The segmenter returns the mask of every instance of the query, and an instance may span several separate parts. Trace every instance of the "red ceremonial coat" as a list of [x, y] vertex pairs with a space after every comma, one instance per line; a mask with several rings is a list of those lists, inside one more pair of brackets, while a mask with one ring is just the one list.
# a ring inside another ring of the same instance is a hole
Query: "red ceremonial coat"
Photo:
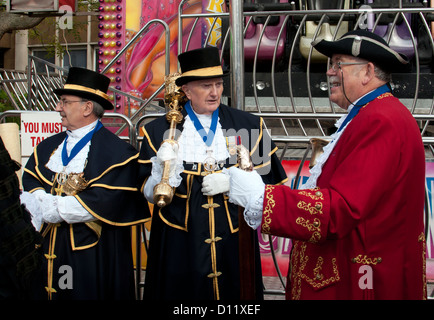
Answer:
[[316, 189], [293, 190], [286, 186], [265, 186], [262, 232], [294, 239], [290, 260], [287, 290], [287, 299], [422, 299], [426, 297], [425, 271], [425, 242], [423, 217], [424, 203], [425, 158], [423, 144], [418, 126], [408, 109], [389, 93], [385, 93], [363, 107], [358, 114], [347, 126], [326, 162], [318, 179]]

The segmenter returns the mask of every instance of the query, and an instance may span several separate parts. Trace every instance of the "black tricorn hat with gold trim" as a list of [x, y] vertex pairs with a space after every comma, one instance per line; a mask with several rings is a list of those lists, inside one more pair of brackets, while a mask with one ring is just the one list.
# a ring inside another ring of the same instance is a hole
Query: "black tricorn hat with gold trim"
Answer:
[[104, 75], [91, 70], [77, 67], [70, 67], [64, 87], [59, 89], [55, 89], [54, 92], [57, 95], [72, 95], [98, 102], [105, 110], [110, 110], [114, 108], [113, 104], [111, 103], [107, 94], [108, 88], [110, 83], [110, 79]]
[[367, 30], [360, 29], [348, 32], [339, 39], [335, 41], [327, 41], [322, 39], [318, 39], [312, 42], [312, 46], [321, 53], [331, 58], [333, 54], [343, 54], [361, 58], [377, 64], [383, 70], [391, 72], [403, 71], [408, 68], [409, 60], [405, 55], [397, 52], [389, 47], [387, 43], [383, 38], [376, 34]]
[[221, 63], [218, 49], [214, 47], [207, 47], [188, 51], [187, 51], [178, 55], [178, 59], [181, 71], [181, 76], [176, 79], [175, 83], [179, 86], [191, 81], [222, 77], [229, 74], [228, 72], [224, 72]]

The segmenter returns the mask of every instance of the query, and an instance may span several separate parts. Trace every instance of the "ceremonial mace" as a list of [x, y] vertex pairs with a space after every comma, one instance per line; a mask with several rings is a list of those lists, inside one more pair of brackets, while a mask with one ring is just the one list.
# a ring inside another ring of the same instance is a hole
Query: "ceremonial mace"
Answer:
[[[170, 109], [166, 114], [166, 118], [170, 125], [168, 138], [161, 143], [168, 142], [171, 144], [177, 144], [175, 139], [176, 125], [182, 121], [183, 117], [181, 111], [184, 104], [186, 103], [187, 99], [180, 87], [175, 84], [175, 80], [181, 75], [178, 72], [165, 76], [165, 94], [164, 99], [166, 106]], [[165, 161], [164, 164], [162, 178], [160, 182], [153, 189], [154, 193], [153, 200], [159, 207], [163, 207], [171, 203], [174, 193], [174, 188], [170, 186], [169, 181], [170, 168], [171, 164], [170, 161]]]
[[[256, 298], [257, 285], [256, 280], [256, 271], [255, 267], [256, 263], [255, 254], [255, 233], [256, 231], [249, 227], [244, 219], [244, 207], [239, 207], [238, 217], [239, 223], [239, 253], [240, 275], [240, 300], [255, 300]], [[236, 146], [237, 154], [237, 162], [241, 170], [248, 171], [253, 171], [253, 164], [248, 150], [241, 144]]]

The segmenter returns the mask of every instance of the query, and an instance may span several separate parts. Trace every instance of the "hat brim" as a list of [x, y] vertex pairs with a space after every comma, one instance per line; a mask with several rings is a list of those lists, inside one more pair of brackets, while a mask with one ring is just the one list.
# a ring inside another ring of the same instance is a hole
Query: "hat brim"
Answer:
[[114, 109], [114, 107], [112, 103], [108, 100], [96, 94], [89, 92], [71, 89], [54, 89], [53, 92], [57, 95], [59, 96], [64, 95], [72, 95], [91, 100], [98, 102], [105, 110], [110, 110]]
[[409, 62], [408, 58], [404, 55], [395, 51], [382, 43], [373, 39], [366, 37], [360, 37], [363, 44], [359, 46], [359, 51], [355, 52], [353, 51], [355, 38], [360, 36], [354, 35], [347, 35], [336, 41], [318, 40], [312, 42], [312, 46], [318, 51], [326, 56], [331, 58], [335, 54], [343, 54], [361, 58], [376, 64], [385, 71], [391, 72], [404, 71], [408, 68]]
[[230, 74], [228, 73], [230, 72], [223, 72], [223, 74], [214, 75], [204, 76], [182, 76], [182, 75], [175, 80], [175, 84], [178, 86], [181, 86], [189, 82], [193, 81], [211, 79], [224, 77]]

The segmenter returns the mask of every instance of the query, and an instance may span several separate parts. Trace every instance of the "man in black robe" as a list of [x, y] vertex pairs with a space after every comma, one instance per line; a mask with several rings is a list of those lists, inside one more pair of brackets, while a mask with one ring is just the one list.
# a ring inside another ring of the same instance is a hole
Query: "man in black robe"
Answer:
[[24, 206], [20, 204], [20, 193], [19, 182], [16, 171], [20, 169], [20, 165], [11, 158], [0, 137], [0, 300], [13, 299], [25, 299], [29, 298], [29, 286], [30, 280], [39, 266], [42, 260], [42, 255], [39, 249], [41, 238], [31, 223], [31, 216]]
[[57, 134], [44, 140], [36, 147], [25, 168], [23, 176], [23, 185], [25, 192], [22, 201], [33, 207], [40, 207], [32, 212], [34, 220], [41, 219], [43, 223], [41, 230], [43, 241], [44, 262], [40, 278], [36, 279], [34, 297], [38, 299], [135, 299], [130, 226], [145, 221], [149, 214], [148, 206], [138, 188], [138, 152], [134, 147], [122, 140], [104, 127], [100, 121], [105, 111], [114, 107], [106, 95], [110, 81], [107, 77], [90, 70], [79, 68], [71, 68], [64, 87], [54, 92], [61, 97], [56, 108], [62, 118], [62, 124], [68, 131]]
[[[153, 203], [153, 189], [161, 180], [163, 163], [169, 160], [171, 164], [169, 184], [176, 189], [171, 203], [161, 208], [155, 203], [151, 227], [150, 243], [144, 290], [144, 299], [181, 300], [217, 300], [240, 299], [240, 283], [238, 206], [228, 202], [229, 181], [225, 169], [237, 165], [237, 145], [243, 144], [250, 154], [254, 167], [262, 176], [263, 180], [271, 184], [280, 184], [286, 182], [286, 175], [275, 153], [277, 148], [262, 127], [262, 119], [246, 112], [228, 107], [220, 102], [223, 89], [223, 77], [228, 74], [222, 71], [218, 49], [209, 47], [181, 53], [178, 57], [183, 74], [175, 80], [189, 100], [182, 109], [183, 120], [177, 127], [176, 143], [163, 142], [169, 130], [169, 123], [164, 116], [149, 123], [143, 129], [144, 137], [140, 153], [140, 161], [145, 179], [143, 189], [146, 198]], [[259, 249], [256, 241], [256, 298], [263, 299]]]

